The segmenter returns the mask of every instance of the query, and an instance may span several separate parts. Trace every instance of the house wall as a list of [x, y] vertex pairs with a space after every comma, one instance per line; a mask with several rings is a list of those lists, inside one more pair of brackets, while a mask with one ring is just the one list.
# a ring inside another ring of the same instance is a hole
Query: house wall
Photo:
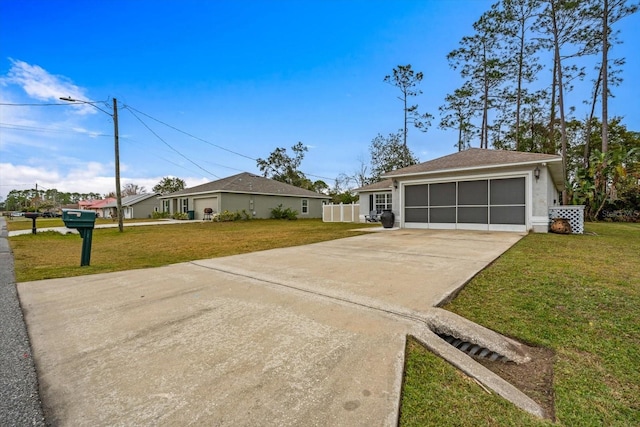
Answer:
[[152, 214], [156, 209], [160, 211], [162, 206], [160, 200], [156, 197], [152, 197], [137, 203], [131, 207], [131, 214], [130, 218], [140, 219], [147, 218], [151, 218]]
[[[269, 218], [271, 214], [271, 210], [281, 204], [284, 209], [289, 208], [298, 212], [298, 218], [322, 218], [322, 200], [309, 198], [298, 197], [276, 196], [248, 194], [225, 193], [221, 195], [221, 211], [227, 210], [232, 212], [245, 210], [251, 213], [255, 212], [254, 218]], [[308, 200], [308, 213], [302, 214], [302, 199]]]

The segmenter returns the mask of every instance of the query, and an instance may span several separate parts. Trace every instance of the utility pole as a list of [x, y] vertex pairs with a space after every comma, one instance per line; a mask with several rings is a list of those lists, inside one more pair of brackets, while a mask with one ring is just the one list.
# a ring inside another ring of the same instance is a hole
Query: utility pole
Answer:
[[116, 191], [117, 205], [118, 227], [120, 232], [123, 232], [123, 220], [122, 203], [121, 194], [120, 175], [119, 152], [119, 141], [118, 122], [117, 99], [113, 97], [113, 110], [114, 132], [115, 161], [115, 171]]
[[117, 105], [117, 99], [113, 97], [113, 114], [97, 106], [92, 102], [82, 100], [74, 99], [70, 97], [60, 97], [59, 99], [69, 102], [77, 102], [90, 105], [95, 108], [112, 117], [114, 124], [114, 137], [115, 159], [115, 172], [117, 207], [118, 226], [120, 233], [124, 230], [123, 225], [122, 202], [121, 194], [120, 177], [119, 148], [118, 116]]

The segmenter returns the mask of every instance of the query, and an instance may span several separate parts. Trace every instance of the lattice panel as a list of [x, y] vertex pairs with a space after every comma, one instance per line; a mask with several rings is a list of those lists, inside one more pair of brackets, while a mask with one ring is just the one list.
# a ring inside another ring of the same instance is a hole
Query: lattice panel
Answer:
[[549, 208], [549, 219], [564, 218], [569, 220], [573, 234], [582, 234], [584, 231], [584, 206], [558, 206]]

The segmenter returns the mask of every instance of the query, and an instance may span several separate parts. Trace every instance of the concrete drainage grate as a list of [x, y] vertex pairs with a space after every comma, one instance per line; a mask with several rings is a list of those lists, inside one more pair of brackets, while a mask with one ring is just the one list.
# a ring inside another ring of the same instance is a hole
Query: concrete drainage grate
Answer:
[[438, 334], [442, 339], [459, 350], [473, 357], [477, 358], [486, 359], [491, 361], [508, 362], [513, 362], [505, 356], [473, 343], [461, 340], [453, 336], [445, 334]]

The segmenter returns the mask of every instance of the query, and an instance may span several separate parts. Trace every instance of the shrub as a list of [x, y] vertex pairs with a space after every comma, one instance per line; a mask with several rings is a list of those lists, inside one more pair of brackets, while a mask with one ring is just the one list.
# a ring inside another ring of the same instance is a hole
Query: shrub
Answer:
[[187, 220], [188, 218], [188, 214], [186, 213], [177, 212], [172, 215], [173, 219], [180, 220]]
[[283, 209], [282, 203], [275, 208], [271, 209], [271, 219], [277, 219], [296, 220], [297, 218], [298, 212], [289, 208]]
[[220, 222], [228, 222], [242, 220], [248, 220], [252, 219], [251, 215], [245, 210], [232, 212], [226, 210], [221, 213], [215, 216], [213, 220]]
[[171, 215], [167, 212], [153, 212], [151, 216], [151, 218], [156, 219], [160, 219], [169, 218], [170, 216]]

